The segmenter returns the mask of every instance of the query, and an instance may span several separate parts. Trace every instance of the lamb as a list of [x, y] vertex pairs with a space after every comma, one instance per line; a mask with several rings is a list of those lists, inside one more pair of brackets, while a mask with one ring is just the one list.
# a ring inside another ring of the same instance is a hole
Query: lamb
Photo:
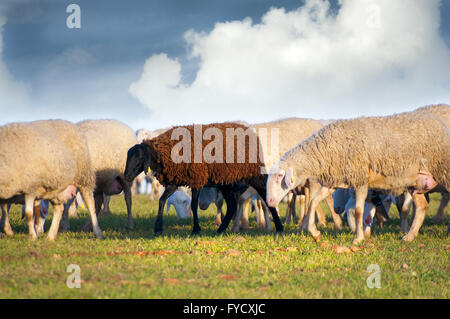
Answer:
[[[221, 190], [227, 205], [227, 213], [218, 230], [219, 233], [224, 232], [236, 210], [237, 205], [235, 194], [240, 192], [250, 185], [255, 188], [260, 195], [265, 194], [265, 185], [266, 175], [261, 174], [262, 163], [258, 156], [260, 147], [259, 139], [254, 132], [243, 125], [231, 122], [203, 125], [195, 125], [175, 127], [156, 137], [136, 145], [129, 150], [124, 177], [129, 183], [140, 173], [151, 168], [152, 173], [166, 189], [159, 200], [158, 216], [155, 225], [155, 234], [162, 233], [162, 216], [165, 203], [168, 197], [180, 186], [189, 186], [192, 191], [191, 207], [193, 212], [193, 235], [200, 232], [197, 213], [199, 192], [202, 187], [209, 186], [215, 186]], [[282, 231], [283, 227], [275, 209], [271, 209], [272, 216], [276, 226], [277, 231]], [[181, 136], [182, 138], [180, 142], [175, 141]], [[214, 136], [214, 141], [209, 142]]]
[[[369, 190], [367, 198], [365, 202], [363, 216], [363, 224], [365, 237], [369, 237], [371, 232], [371, 228], [373, 224], [374, 217], [376, 216], [378, 222], [382, 225], [383, 222], [389, 218], [388, 213], [392, 202], [395, 202], [395, 198], [390, 195], [385, 195], [378, 192]], [[341, 213], [345, 212], [347, 216], [347, 221], [350, 228], [354, 233], [356, 229], [355, 224], [355, 210], [356, 198], [353, 190], [349, 189], [338, 189], [333, 193], [334, 209], [337, 213]]]
[[11, 203], [24, 204], [30, 237], [33, 240], [38, 239], [33, 219], [33, 206], [36, 199], [49, 199], [53, 206], [54, 215], [48, 235], [48, 240], [55, 240], [65, 202], [75, 196], [78, 188], [90, 212], [95, 237], [104, 238], [98, 225], [92, 194], [95, 186], [95, 175], [90, 163], [89, 152], [85, 138], [79, 131], [75, 125], [67, 121], [59, 120], [48, 120], [23, 123], [12, 123], [0, 127], [0, 185], [0, 204], [7, 204]]
[[[39, 201], [35, 201], [33, 210], [34, 214], [34, 218], [36, 231], [38, 235], [44, 232], [44, 227], [45, 219], [47, 218], [49, 205], [48, 200], [41, 200]], [[9, 222], [9, 216], [10, 204], [3, 203], [1, 204], [2, 216], [0, 222], [0, 229], [3, 229], [7, 236], [13, 236], [14, 234]], [[25, 205], [22, 205], [22, 218], [26, 217], [25, 216]]]
[[189, 218], [193, 214], [190, 208], [191, 204], [191, 198], [188, 188], [184, 187], [180, 187], [167, 199], [167, 208], [166, 212], [169, 212], [170, 206], [174, 206], [178, 218], [183, 219]]
[[204, 187], [200, 190], [198, 202], [199, 204], [199, 208], [202, 210], [207, 210], [210, 204], [213, 202], [215, 203], [217, 209], [216, 214], [216, 225], [219, 226], [222, 222], [223, 218], [223, 214], [222, 210], [223, 202], [224, 199], [222, 193], [219, 191], [214, 187]]
[[[233, 222], [233, 226], [232, 231], [235, 231], [236, 227], [237, 226], [241, 228], [248, 228], [248, 213], [250, 201], [254, 209], [257, 221], [259, 228], [264, 228], [265, 226], [267, 230], [272, 230], [268, 215], [265, 218], [264, 214], [265, 212], [263, 209], [259, 195], [255, 195], [249, 198], [244, 202], [243, 207], [243, 212], [242, 216], [241, 221], [237, 221], [238, 214], [236, 214]], [[214, 201], [217, 208], [216, 219], [216, 225], [220, 225], [223, 218], [222, 213], [223, 200], [223, 196], [221, 192], [214, 187], [203, 187], [200, 192], [199, 197], [199, 208], [203, 210], [208, 209], [209, 205]]]
[[406, 242], [413, 240], [417, 234], [425, 214], [427, 203], [423, 193], [429, 191], [439, 183], [444, 186], [446, 190], [450, 190], [450, 143], [449, 130], [443, 121], [431, 114], [416, 114], [411, 112], [383, 117], [365, 117], [349, 120], [342, 120], [331, 123], [300, 144], [284, 154], [280, 161], [271, 168], [267, 184], [267, 201], [271, 207], [275, 206], [288, 191], [296, 186], [305, 184], [308, 179], [315, 179], [323, 186], [321, 192], [315, 195], [309, 208], [308, 230], [315, 240], [320, 240], [320, 234], [312, 221], [314, 217], [314, 209], [320, 199], [335, 188], [354, 188], [356, 196], [356, 232], [353, 244], [359, 244], [364, 238], [362, 219], [364, 204], [369, 188], [388, 191], [394, 195], [399, 195], [406, 189], [414, 190], [413, 198], [417, 207], [414, 221], [409, 233], [403, 238]]
[[[96, 212], [100, 212], [103, 203], [105, 202], [105, 211], [110, 210], [106, 203], [109, 203], [109, 196], [121, 193], [123, 191], [127, 209], [127, 217], [126, 229], [133, 229], [131, 188], [132, 184], [124, 180], [123, 175], [125, 170], [126, 158], [126, 153], [130, 147], [136, 144], [136, 137], [134, 132], [128, 125], [116, 120], [86, 120], [75, 124], [79, 130], [86, 138], [90, 156], [91, 166], [95, 172], [96, 182], [94, 193]], [[64, 224], [68, 229], [68, 213], [66, 208], [64, 215]], [[84, 226], [90, 228], [90, 223]]]

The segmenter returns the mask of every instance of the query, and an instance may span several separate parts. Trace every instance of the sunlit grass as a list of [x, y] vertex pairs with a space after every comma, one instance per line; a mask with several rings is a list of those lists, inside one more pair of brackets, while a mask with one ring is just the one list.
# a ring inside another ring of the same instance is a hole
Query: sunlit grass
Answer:
[[[440, 195], [433, 193], [428, 215], [417, 239], [411, 243], [402, 243], [398, 215], [395, 208], [390, 209], [391, 220], [381, 229], [375, 228], [372, 237], [361, 245], [361, 250], [353, 253], [337, 254], [333, 248], [336, 244], [349, 246], [353, 236], [346, 226], [343, 231], [334, 231], [331, 216], [327, 216], [328, 225], [322, 232], [322, 245], [316, 243], [307, 235], [297, 233], [294, 225], [288, 225], [282, 235], [257, 230], [253, 213], [249, 230], [236, 234], [228, 232], [220, 236], [216, 234], [214, 204], [206, 211], [200, 211], [201, 236], [191, 237], [192, 220], [178, 220], [173, 208], [164, 216], [164, 231], [162, 236], [154, 237], [153, 230], [158, 202], [149, 202], [145, 195], [134, 196], [133, 200], [134, 230], [125, 231], [126, 211], [122, 196], [114, 196], [111, 201], [112, 214], [99, 219], [106, 240], [96, 240], [92, 233], [79, 231], [90, 215], [85, 211], [80, 211], [79, 217], [71, 219], [71, 231], [59, 234], [56, 242], [48, 242], [44, 236], [35, 242], [28, 241], [26, 222], [20, 218], [20, 206], [15, 206], [11, 214], [11, 223], [15, 234], [13, 238], [3, 237], [0, 241], [0, 298], [449, 298], [450, 268], [449, 264], [450, 238], [446, 235], [447, 225], [432, 225], [431, 218], [437, 210]], [[67, 268], [72, 263], [81, 267], [81, 289], [70, 289], [66, 286]], [[378, 264], [381, 269], [381, 288], [368, 289], [366, 282], [369, 275], [366, 268], [371, 264]], [[285, 204], [281, 204], [280, 212], [284, 220]], [[50, 218], [46, 223], [46, 230], [50, 224]]]

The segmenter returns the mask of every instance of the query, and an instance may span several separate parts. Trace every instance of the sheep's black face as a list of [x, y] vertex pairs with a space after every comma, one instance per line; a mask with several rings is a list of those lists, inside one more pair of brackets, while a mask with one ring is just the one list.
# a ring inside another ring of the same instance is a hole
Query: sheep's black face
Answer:
[[129, 182], [132, 182], [134, 178], [142, 172], [147, 170], [149, 159], [149, 155], [148, 151], [145, 146], [141, 144], [137, 144], [128, 150], [126, 166], [124, 174], [124, 179]]

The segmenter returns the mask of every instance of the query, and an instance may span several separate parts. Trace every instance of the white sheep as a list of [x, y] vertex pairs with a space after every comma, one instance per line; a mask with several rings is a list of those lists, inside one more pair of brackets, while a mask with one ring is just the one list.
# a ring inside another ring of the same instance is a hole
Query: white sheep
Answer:
[[188, 192], [188, 188], [184, 187], [180, 187], [167, 199], [167, 208], [166, 212], [169, 212], [170, 207], [173, 206], [175, 209], [177, 215], [179, 219], [184, 219], [188, 218], [192, 216], [191, 205], [191, 197]]
[[[104, 212], [108, 212], [109, 196], [121, 193], [123, 191], [127, 209], [127, 218], [126, 229], [133, 229], [133, 223], [131, 207], [132, 206], [131, 189], [132, 184], [124, 180], [123, 175], [125, 168], [127, 153], [128, 149], [136, 144], [136, 137], [134, 132], [128, 125], [116, 120], [85, 120], [76, 124], [76, 126], [86, 139], [89, 151], [91, 165], [95, 173], [96, 179], [96, 185], [94, 195], [96, 210], [99, 214], [104, 203]], [[62, 227], [69, 229], [68, 212], [68, 203], [64, 212]], [[92, 226], [88, 223], [83, 228], [89, 228]]]
[[90, 162], [89, 152], [85, 138], [79, 131], [75, 125], [67, 121], [59, 120], [49, 120], [24, 123], [12, 123], [0, 127], [0, 185], [0, 204], [11, 203], [25, 204], [25, 214], [27, 219], [30, 237], [33, 241], [37, 236], [33, 215], [34, 200], [39, 199], [47, 199], [52, 202], [54, 214], [52, 222], [48, 235], [48, 240], [54, 240], [57, 235], [59, 224], [64, 207], [64, 203], [75, 196], [78, 187], [90, 212], [94, 233], [98, 237], [103, 237], [99, 228], [92, 195], [95, 185], [95, 175]]
[[356, 195], [356, 233], [353, 244], [359, 244], [364, 238], [362, 218], [365, 200], [369, 189], [383, 190], [399, 196], [407, 188], [415, 190], [413, 196], [416, 206], [416, 215], [410, 230], [403, 240], [412, 241], [417, 235], [428, 205], [422, 193], [429, 191], [439, 183], [448, 191], [450, 190], [450, 138], [449, 129], [438, 117], [427, 114], [415, 114], [411, 112], [385, 117], [366, 117], [349, 120], [336, 121], [326, 126], [291, 150], [284, 154], [281, 160], [272, 167], [267, 184], [267, 203], [274, 207], [289, 190], [299, 185], [304, 185], [308, 179], [314, 179], [323, 186], [322, 190], [313, 197], [308, 212], [308, 231], [318, 241], [321, 235], [313, 223], [314, 208], [318, 205], [318, 201], [336, 188], [354, 188]]

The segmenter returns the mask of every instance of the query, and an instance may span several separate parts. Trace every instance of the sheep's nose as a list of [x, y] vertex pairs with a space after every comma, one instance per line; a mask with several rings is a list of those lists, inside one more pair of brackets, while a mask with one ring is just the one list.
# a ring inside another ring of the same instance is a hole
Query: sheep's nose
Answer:
[[274, 207], [275, 200], [271, 197], [272, 198], [268, 198], [268, 205], [272, 207]]

